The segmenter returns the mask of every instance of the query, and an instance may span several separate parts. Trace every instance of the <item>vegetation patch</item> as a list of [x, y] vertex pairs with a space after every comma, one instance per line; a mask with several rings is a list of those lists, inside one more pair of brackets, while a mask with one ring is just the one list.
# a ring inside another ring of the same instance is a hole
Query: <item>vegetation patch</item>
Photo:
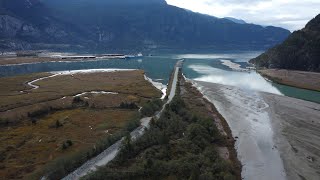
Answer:
[[108, 165], [99, 169], [98, 171], [87, 176], [83, 179], [238, 179], [236, 167], [229, 161], [224, 159], [219, 155], [217, 147], [222, 144], [226, 144], [226, 137], [220, 134], [214, 122], [207, 116], [198, 115], [192, 108], [191, 110], [180, 96], [176, 96], [172, 102], [166, 106], [165, 110], [159, 120], [152, 120], [150, 129], [140, 138], [135, 141], [131, 141], [131, 137], [127, 136], [123, 142], [122, 148], [117, 158]]
[[153, 116], [157, 111], [161, 110], [163, 104], [162, 100], [158, 99], [152, 99], [154, 100], [150, 100], [146, 103], [145, 103], [140, 112], [141, 112], [142, 115], [148, 117]]

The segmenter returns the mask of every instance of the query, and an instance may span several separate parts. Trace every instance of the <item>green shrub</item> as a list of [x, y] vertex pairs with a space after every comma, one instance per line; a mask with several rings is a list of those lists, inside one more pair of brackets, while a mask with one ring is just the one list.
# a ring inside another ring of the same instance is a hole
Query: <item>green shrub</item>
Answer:
[[133, 102], [128, 103], [126, 102], [122, 102], [121, 101], [120, 108], [125, 109], [139, 109], [139, 107]]
[[73, 145], [73, 142], [71, 140], [67, 140], [63, 142], [62, 145], [62, 150], [66, 150], [68, 148]]
[[66, 143], [68, 146], [72, 146], [73, 144], [74, 143], [70, 140], [67, 140]]
[[55, 127], [58, 128], [63, 126], [63, 125], [58, 119], [55, 124]]
[[83, 101], [80, 96], [76, 96], [75, 98], [74, 96], [72, 103], [75, 104], [83, 102]]
[[141, 112], [142, 115], [145, 116], [149, 117], [154, 115], [156, 112], [161, 110], [163, 104], [162, 100], [158, 99], [154, 99], [150, 101], [149, 101], [145, 104], [143, 106], [140, 112]]
[[0, 127], [7, 126], [9, 124], [9, 120], [8, 119], [0, 118]]

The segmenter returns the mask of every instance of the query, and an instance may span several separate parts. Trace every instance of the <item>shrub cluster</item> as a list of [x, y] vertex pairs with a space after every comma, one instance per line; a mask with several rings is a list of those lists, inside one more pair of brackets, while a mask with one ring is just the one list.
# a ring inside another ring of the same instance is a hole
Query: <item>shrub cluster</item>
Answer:
[[154, 115], [157, 111], [161, 110], [163, 103], [161, 99], [154, 99], [150, 101], [149, 101], [145, 104], [143, 106], [140, 112], [141, 112], [142, 115], [145, 116], [149, 117]]
[[62, 144], [62, 150], [65, 150], [69, 147], [73, 145], [73, 142], [70, 140], [66, 140], [68, 141], [64, 141]]
[[120, 108], [125, 109], [138, 109], [139, 107], [133, 102], [127, 103], [129, 102], [123, 102], [120, 104]]

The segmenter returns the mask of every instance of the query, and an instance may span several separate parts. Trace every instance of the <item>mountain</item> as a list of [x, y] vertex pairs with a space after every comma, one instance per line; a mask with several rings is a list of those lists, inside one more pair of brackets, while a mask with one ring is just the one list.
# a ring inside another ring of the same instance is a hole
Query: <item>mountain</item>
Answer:
[[258, 25], [248, 24], [239, 24], [226, 19], [219, 19], [214, 17], [193, 12], [169, 5], [163, 0], [0, 0], [0, 49], [62, 49], [99, 50], [107, 50], [116, 52], [127, 49], [139, 51], [153, 49], [232, 49], [265, 49], [281, 42], [291, 33], [287, 30], [275, 27], [263, 27]]
[[222, 19], [226, 19], [229, 20], [235, 23], [242, 24], [246, 24], [248, 23], [243, 20], [230, 17], [226, 17]]
[[249, 61], [254, 64], [258, 67], [271, 68], [275, 68], [295, 70], [310, 71], [320, 72], [320, 14], [313, 19], [301, 30], [297, 31], [293, 33], [281, 44], [274, 47], [270, 49], [266, 52], [254, 59]]
[[39, 0], [0, 0], [0, 49], [7, 50], [41, 48], [46, 48], [63, 47], [63, 44], [67, 44], [71, 42], [75, 44], [79, 44], [83, 43], [85, 39], [80, 38], [82, 34], [76, 32], [74, 27], [70, 23], [54, 17], [52, 9], [46, 6]]

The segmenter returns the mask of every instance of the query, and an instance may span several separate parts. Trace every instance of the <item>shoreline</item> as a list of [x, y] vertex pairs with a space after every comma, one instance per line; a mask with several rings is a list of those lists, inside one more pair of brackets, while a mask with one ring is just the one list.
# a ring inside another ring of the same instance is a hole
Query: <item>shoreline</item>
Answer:
[[303, 71], [297, 71], [281, 69], [265, 69], [263, 70], [257, 70], [258, 73], [262, 76], [273, 82], [283, 85], [289, 86], [302, 89], [320, 92], [320, 73]]
[[167, 95], [167, 85], [165, 85], [159, 82], [153, 81], [153, 79], [149, 78], [145, 73], [144, 76], [145, 80], [149, 82], [155, 87], [162, 92], [162, 97], [160, 98], [161, 100], [165, 99], [165, 98]]

